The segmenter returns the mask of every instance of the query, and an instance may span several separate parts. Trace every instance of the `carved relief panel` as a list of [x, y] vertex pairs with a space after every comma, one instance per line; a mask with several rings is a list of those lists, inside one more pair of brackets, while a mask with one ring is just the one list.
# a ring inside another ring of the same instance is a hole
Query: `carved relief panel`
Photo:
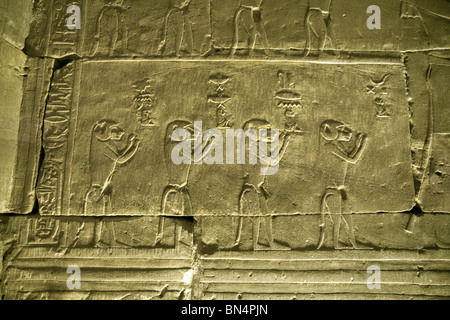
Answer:
[[[53, 85], [45, 119], [44, 147], [48, 150], [41, 174], [39, 190], [42, 214], [125, 215], [200, 215], [289, 213], [399, 211], [410, 210], [413, 202], [413, 191], [409, 165], [408, 106], [400, 88], [403, 84], [401, 65], [395, 63], [360, 67], [357, 63], [328, 64], [261, 61], [250, 65], [245, 62], [184, 62], [172, 61], [120, 62], [95, 61], [78, 63], [60, 70], [62, 82]], [[269, 130], [268, 137], [246, 136], [245, 161], [238, 162], [238, 146], [227, 156], [228, 132], [231, 128], [245, 132], [259, 132], [263, 129]], [[278, 159], [268, 163], [261, 154], [275, 146], [272, 129], [277, 129]], [[71, 84], [81, 93], [70, 102]], [[173, 157], [175, 149], [185, 158], [179, 164]], [[261, 174], [270, 167], [277, 168], [275, 174]], [[177, 141], [178, 130], [184, 130], [186, 136]], [[359, 90], [351, 90], [369, 81], [369, 85]], [[341, 72], [349, 72], [353, 76], [341, 78]], [[148, 113], [148, 119], [140, 116], [144, 108]], [[103, 77], [125, 81], [102, 81]], [[183, 149], [186, 144], [191, 146], [188, 152]], [[66, 81], [76, 79], [72, 84]], [[254, 163], [250, 158], [256, 156]]]

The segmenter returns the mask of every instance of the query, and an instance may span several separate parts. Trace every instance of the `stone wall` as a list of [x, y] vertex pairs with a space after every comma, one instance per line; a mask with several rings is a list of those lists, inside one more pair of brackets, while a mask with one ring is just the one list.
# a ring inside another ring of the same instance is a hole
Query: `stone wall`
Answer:
[[1, 113], [0, 210], [1, 296], [5, 299], [449, 299], [450, 235], [450, 130], [448, 85], [450, 65], [450, 6], [447, 1], [389, 0], [372, 1], [316, 0], [117, 0], [20, 0], [0, 3], [0, 107]]

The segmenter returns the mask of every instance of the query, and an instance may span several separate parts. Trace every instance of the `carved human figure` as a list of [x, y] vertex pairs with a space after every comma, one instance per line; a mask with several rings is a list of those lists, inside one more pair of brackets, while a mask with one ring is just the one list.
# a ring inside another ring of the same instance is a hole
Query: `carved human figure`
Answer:
[[[183, 139], [191, 139], [192, 145], [194, 140], [193, 134], [194, 130], [193, 123], [189, 121], [177, 120], [168, 125], [164, 142], [166, 165], [169, 177], [169, 183], [166, 187], [163, 194], [161, 210], [162, 214], [187, 215], [191, 215], [192, 209], [189, 192], [187, 186], [191, 165], [189, 164], [183, 164], [177, 165], [172, 162], [171, 158], [171, 154], [173, 147], [176, 142], [172, 141], [172, 134], [175, 130], [184, 129], [191, 133], [191, 137], [183, 137]], [[192, 148], [192, 154], [194, 151]]]
[[[190, 7], [192, 0], [170, 0], [168, 8], [165, 15], [163, 28], [162, 39], [156, 53], [163, 55], [172, 55], [179, 56], [183, 42], [185, 39], [187, 47], [187, 53], [192, 56], [193, 52], [193, 40], [192, 25], [190, 19]], [[173, 35], [174, 39], [170, 40], [170, 33], [171, 29], [175, 34]], [[172, 50], [168, 49], [170, 41], [172, 45]], [[168, 27], [171, 22], [173, 24], [173, 28]]]
[[[304, 53], [304, 56], [307, 57], [311, 54], [320, 56], [324, 51], [326, 47], [329, 49], [334, 49], [333, 43], [329, 33], [330, 24], [332, 20], [331, 9], [333, 0], [308, 0], [308, 11], [305, 19], [306, 37], [306, 41]], [[340, 55], [335, 50], [334, 55]]]
[[36, 230], [36, 235], [37, 237], [42, 239], [50, 237], [55, 233], [56, 225], [56, 220], [49, 218], [44, 218], [42, 217], [38, 219], [37, 220], [35, 224]]
[[343, 219], [348, 228], [349, 238], [353, 248], [357, 248], [354, 232], [352, 218], [350, 214], [345, 215], [342, 213], [347, 197], [345, 182], [347, 175], [348, 165], [357, 163], [360, 159], [367, 145], [367, 136], [361, 133], [354, 134], [353, 130], [348, 126], [341, 122], [333, 120], [328, 120], [321, 123], [319, 135], [326, 153], [332, 156], [325, 159], [329, 165], [328, 169], [329, 187], [326, 188], [321, 200], [321, 208], [322, 220], [320, 237], [318, 249], [324, 244], [325, 236], [326, 216], [328, 215], [333, 225], [333, 242], [335, 249], [339, 249], [339, 238], [341, 223]]
[[104, 216], [113, 212], [111, 201], [113, 190], [113, 179], [119, 167], [123, 165], [132, 159], [139, 148], [140, 142], [134, 134], [130, 134], [126, 139], [124, 131], [117, 122], [109, 120], [102, 120], [95, 123], [92, 128], [89, 150], [90, 186], [86, 193], [84, 203], [84, 214], [94, 213], [99, 214], [99, 204], [102, 204], [101, 209]]
[[[243, 184], [239, 196], [239, 215], [234, 247], [238, 247], [241, 243], [242, 232], [244, 220], [252, 219], [253, 229], [253, 247], [261, 245], [272, 249], [273, 245], [272, 218], [268, 214], [267, 200], [271, 196], [266, 186], [267, 176], [261, 174], [261, 168], [276, 165], [278, 165], [286, 150], [292, 133], [284, 131], [277, 137], [278, 141], [275, 141], [273, 135], [262, 136], [258, 133], [261, 128], [270, 131], [271, 126], [268, 121], [260, 119], [252, 119], [244, 124], [243, 131], [248, 132], [253, 129], [255, 134], [249, 134], [245, 152], [248, 157], [242, 166], [243, 170]], [[270, 163], [261, 156], [260, 150], [263, 139], [267, 147], [268, 153], [275, 152], [279, 153], [275, 163]], [[259, 159], [256, 164], [249, 163], [251, 158]], [[257, 146], [257, 149], [251, 146]]]
[[277, 74], [279, 86], [279, 90], [275, 93], [275, 99], [277, 103], [277, 108], [280, 108], [284, 110], [285, 128], [284, 132], [294, 133], [298, 134], [303, 133], [297, 122], [297, 116], [296, 111], [303, 109], [302, 100], [302, 96], [294, 87], [295, 84], [291, 81], [291, 73], [279, 70]]
[[330, 11], [324, 11], [319, 8], [310, 8], [307, 14], [305, 21], [305, 26], [307, 31], [307, 35], [305, 49], [305, 58], [314, 50], [319, 56], [324, 50], [328, 41], [332, 46], [332, 41], [328, 33], [328, 27], [330, 20]]
[[104, 48], [107, 48], [107, 53], [110, 57], [115, 53], [120, 37], [121, 41], [121, 48], [123, 53], [128, 50], [128, 26], [126, 20], [125, 12], [131, 7], [124, 6], [124, 0], [105, 0], [105, 5], [98, 14], [96, 20], [96, 32], [94, 38], [94, 43], [91, 52], [91, 56], [98, 54], [104, 54]]
[[[265, 0], [245, 0], [239, 7], [235, 13], [233, 23], [233, 40], [230, 55], [233, 56], [236, 52], [239, 46], [240, 36], [240, 30], [245, 30], [248, 45], [249, 53], [253, 52], [256, 46], [257, 40], [260, 39], [264, 50], [270, 49], [262, 15], [262, 5]], [[259, 4], [255, 6], [256, 1], [259, 1]]]
[[[192, 158], [196, 154], [204, 154], [209, 151], [207, 149], [211, 142], [203, 142], [197, 150], [195, 148], [195, 141], [199, 138], [194, 133], [194, 125], [191, 121], [181, 120], [177, 120], [170, 123], [167, 127], [164, 143], [165, 160], [169, 179], [169, 183], [165, 188], [162, 197], [161, 210], [162, 216], [160, 220], [156, 243], [160, 243], [164, 236], [164, 215], [169, 215], [188, 216], [192, 215], [192, 207], [190, 194], [188, 188], [188, 182], [191, 168]], [[174, 164], [172, 158], [172, 153], [174, 146], [190, 138], [191, 151], [189, 164]], [[172, 141], [172, 134], [179, 129], [184, 129], [189, 135], [183, 136], [180, 141]]]
[[232, 116], [227, 110], [227, 109], [224, 105], [220, 105], [216, 110], [216, 115], [217, 127], [222, 128], [231, 128], [233, 124], [232, 119], [231, 121]]

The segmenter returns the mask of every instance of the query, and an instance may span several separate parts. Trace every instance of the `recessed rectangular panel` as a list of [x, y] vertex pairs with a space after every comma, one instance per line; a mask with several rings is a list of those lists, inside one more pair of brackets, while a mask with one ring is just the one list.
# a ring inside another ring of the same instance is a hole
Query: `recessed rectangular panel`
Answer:
[[[61, 69], [51, 90], [45, 123], [46, 160], [42, 167], [40, 190], [41, 210], [42, 214], [97, 215], [226, 215], [233, 214], [252, 215], [333, 212], [369, 212], [409, 210], [413, 206], [414, 192], [410, 170], [409, 117], [404, 90], [403, 68], [401, 64], [339, 63], [316, 63], [297, 61], [213, 61], [205, 62], [183, 61], [126, 61], [79, 62]], [[232, 135], [241, 128], [247, 143], [241, 147]], [[239, 164], [237, 155], [239, 151], [246, 154]], [[75, 86], [77, 95], [70, 95], [71, 86]], [[180, 132], [186, 135], [184, 142], [180, 142]], [[195, 140], [202, 135], [204, 142], [200, 144]], [[271, 148], [273, 153], [260, 153]], [[261, 136], [266, 128], [268, 137]]]

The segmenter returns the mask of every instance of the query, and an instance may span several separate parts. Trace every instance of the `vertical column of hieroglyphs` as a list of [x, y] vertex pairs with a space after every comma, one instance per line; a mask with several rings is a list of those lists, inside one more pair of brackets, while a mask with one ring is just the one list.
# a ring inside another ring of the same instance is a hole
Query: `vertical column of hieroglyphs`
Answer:
[[63, 68], [59, 69], [54, 72], [44, 117], [43, 132], [43, 140], [44, 160], [41, 166], [38, 184], [37, 195], [40, 206], [40, 210], [41, 214], [62, 214], [63, 188], [64, 176], [65, 172], [64, 169], [67, 150], [67, 142], [69, 130], [69, 125], [73, 92], [72, 90], [74, 73], [74, 67], [72, 63]]

